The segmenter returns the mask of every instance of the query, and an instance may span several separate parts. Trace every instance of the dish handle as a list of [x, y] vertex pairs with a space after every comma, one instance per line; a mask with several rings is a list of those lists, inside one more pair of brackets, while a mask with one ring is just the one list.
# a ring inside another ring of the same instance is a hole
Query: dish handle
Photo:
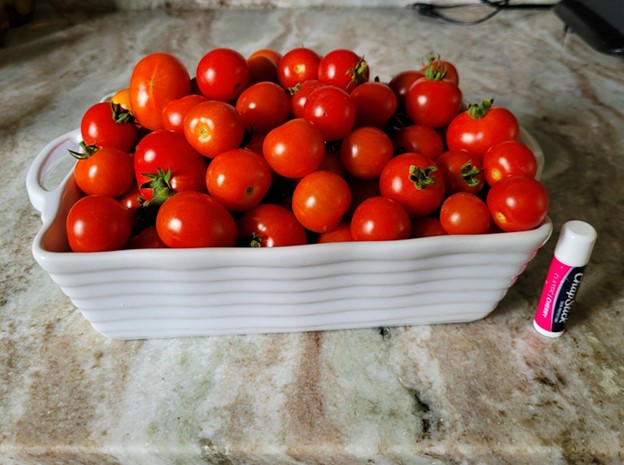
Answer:
[[[26, 186], [30, 201], [33, 207], [41, 213], [42, 220], [44, 223], [54, 215], [59, 202], [59, 198], [62, 193], [62, 187], [65, 183], [64, 181], [57, 185], [51, 188], [45, 187], [49, 184], [51, 176], [55, 168], [63, 161], [67, 160], [69, 149], [77, 150], [81, 139], [81, 134], [79, 128], [60, 136], [48, 143], [38, 154], [33, 161], [28, 171], [26, 179]], [[65, 178], [71, 174], [71, 170]]]

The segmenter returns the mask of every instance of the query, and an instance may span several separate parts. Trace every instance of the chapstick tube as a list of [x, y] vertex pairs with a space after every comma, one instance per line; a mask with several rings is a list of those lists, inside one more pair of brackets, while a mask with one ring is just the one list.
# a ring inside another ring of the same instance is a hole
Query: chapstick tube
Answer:
[[541, 334], [548, 337], [558, 337], [564, 332], [566, 323], [584, 274], [585, 267], [589, 261], [597, 235], [596, 230], [588, 223], [577, 220], [573, 220], [564, 223], [555, 247], [554, 256], [550, 265], [533, 322], [535, 329]]

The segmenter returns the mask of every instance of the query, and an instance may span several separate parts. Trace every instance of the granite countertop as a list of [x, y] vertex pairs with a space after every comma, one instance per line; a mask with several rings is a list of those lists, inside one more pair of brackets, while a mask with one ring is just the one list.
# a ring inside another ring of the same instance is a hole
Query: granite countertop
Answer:
[[[8, 464], [373, 464], [620, 464], [624, 462], [624, 311], [621, 190], [624, 179], [624, 69], [622, 59], [595, 52], [574, 35], [565, 37], [561, 21], [550, 11], [507, 11], [478, 26], [466, 27], [432, 21], [403, 8], [372, 9], [295, 9], [121, 12], [42, 17], [12, 32], [0, 53], [2, 109], [0, 116], [0, 153], [7, 186], [2, 193], [0, 235], [3, 276], [0, 285], [0, 464]], [[126, 86], [133, 64], [146, 54], [158, 50], [174, 52], [191, 68], [208, 48], [225, 45], [246, 54], [266, 46], [282, 51], [304, 44], [321, 52], [344, 46], [364, 53], [375, 74], [386, 80], [394, 73], [419, 64], [426, 53], [437, 52], [459, 65], [463, 94], [472, 101], [491, 96], [515, 112], [523, 126], [538, 140], [547, 156], [543, 179], [552, 197], [550, 215], [557, 235], [565, 220], [586, 219], [598, 229], [598, 240], [565, 335], [555, 340], [536, 334], [530, 323], [555, 244], [550, 239], [492, 314], [477, 323], [287, 334], [128, 341], [109, 340], [96, 332], [32, 258], [30, 245], [42, 222], [29, 203], [23, 180], [34, 156], [48, 141], [77, 126], [84, 110], [96, 98]]]

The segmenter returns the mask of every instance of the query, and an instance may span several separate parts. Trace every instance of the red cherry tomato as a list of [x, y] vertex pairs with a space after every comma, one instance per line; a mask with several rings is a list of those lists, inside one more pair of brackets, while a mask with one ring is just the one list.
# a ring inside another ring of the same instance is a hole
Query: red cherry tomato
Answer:
[[413, 218], [411, 224], [411, 233], [410, 237], [414, 238], [439, 236], [447, 234], [442, 226], [439, 218], [434, 216], [429, 216], [427, 217]]
[[500, 142], [517, 139], [519, 132], [519, 125], [515, 116], [507, 109], [500, 107], [492, 107], [493, 99], [486, 99], [480, 104], [470, 105], [468, 109], [456, 116], [447, 128], [446, 137], [447, 146], [451, 150], [465, 150], [482, 155], [492, 146]]
[[311, 94], [307, 99], [304, 109], [304, 118], [318, 127], [326, 141], [336, 141], [341, 139], [349, 133], [354, 126], [356, 115], [356, 110], [349, 94], [345, 91], [337, 87], [331, 86], [324, 86]]
[[229, 211], [216, 200], [206, 193], [191, 191], [177, 193], [169, 198], [159, 209], [156, 218], [156, 225], [158, 236], [168, 247], [177, 248], [210, 247], [227, 247], [236, 245], [237, 231], [237, 225]]
[[259, 82], [271, 82], [278, 83], [277, 72], [277, 65], [275, 61], [269, 57], [264, 55], [257, 55], [247, 59], [250, 76], [249, 85], [252, 85]]
[[464, 150], [458, 150], [454, 151], [448, 151], [439, 156], [436, 160], [436, 163], [445, 176], [446, 196], [459, 192], [467, 192], [475, 194], [479, 193], [483, 188], [485, 181], [482, 158], [481, 156]]
[[291, 106], [290, 97], [282, 87], [275, 83], [271, 82], [259, 82], [252, 85], [242, 92], [236, 103], [236, 109], [249, 126], [254, 134], [265, 134], [276, 127], [286, 122], [290, 115]]
[[197, 64], [196, 75], [197, 84], [202, 94], [211, 100], [216, 100], [226, 102], [230, 102], [234, 100], [248, 87], [250, 80], [250, 73], [247, 60], [237, 51], [227, 48], [215, 48], [206, 53]]
[[413, 152], [420, 153], [435, 161], [437, 157], [443, 153], [444, 149], [444, 143], [443, 139], [437, 131], [427, 126], [413, 124], [401, 128], [395, 135], [393, 141], [396, 153]]
[[537, 180], [531, 177], [518, 175], [503, 178], [494, 184], [489, 190], [486, 201], [491, 216], [496, 225], [503, 231], [521, 231], [533, 229], [541, 225], [547, 215], [549, 203], [548, 194], [544, 186]]
[[301, 178], [294, 191], [292, 201], [292, 209], [298, 221], [308, 230], [319, 233], [326, 232], [336, 227], [348, 209], [351, 202], [351, 193], [348, 184], [340, 175], [327, 171], [316, 171]]
[[290, 89], [293, 94], [291, 102], [291, 108], [293, 115], [297, 118], [303, 118], [305, 104], [309, 96], [316, 90], [326, 85], [315, 79], [310, 80], [307, 80], [297, 85], [293, 88]]
[[444, 175], [433, 161], [421, 154], [408, 152], [395, 157], [388, 162], [382, 171], [379, 182], [381, 194], [386, 197], [394, 199], [404, 207], [411, 217], [427, 216], [437, 209], [441, 204], [445, 194], [445, 188]]
[[490, 147], [486, 152], [483, 158], [483, 164], [486, 181], [490, 186], [505, 177], [513, 175], [523, 175], [531, 177], [535, 177], [537, 170], [537, 161], [533, 152], [524, 144], [517, 140], [510, 140], [501, 142]]
[[361, 179], [372, 179], [378, 177], [386, 163], [392, 158], [394, 153], [391, 138], [383, 131], [375, 127], [362, 127], [353, 130], [343, 139], [340, 149], [340, 159], [345, 170], [354, 177]]
[[154, 225], [150, 225], [145, 228], [130, 238], [130, 239], [126, 246], [126, 249], [142, 249], [163, 248], [167, 247], [165, 243], [161, 240]]
[[81, 133], [83, 141], [87, 146], [94, 145], [101, 147], [107, 146], [128, 152], [133, 149], [137, 141], [138, 132], [136, 126], [130, 113], [119, 106], [108, 102], [100, 102], [91, 106], [84, 114], [81, 121]]
[[458, 192], [449, 196], [443, 203], [440, 210], [440, 223], [447, 234], [485, 234], [489, 231], [491, 220], [489, 210], [485, 203], [476, 195], [466, 192]]
[[89, 195], [77, 201], [71, 208], [67, 216], [66, 223], [67, 235], [70, 247], [73, 252], [97, 252], [119, 250], [123, 249], [130, 237], [131, 231], [130, 216], [127, 211], [116, 199], [107, 196]]
[[324, 139], [320, 130], [307, 120], [301, 119], [293, 119], [270, 131], [266, 136], [263, 143], [263, 154], [270, 166], [277, 174], [289, 178], [300, 178], [316, 170], [320, 165], [325, 155]]
[[340, 222], [336, 227], [329, 231], [319, 234], [316, 241], [318, 243], [348, 242], [353, 241], [353, 238], [351, 234], [351, 227], [350, 222]]
[[459, 86], [459, 77], [457, 69], [450, 61], [440, 59], [439, 57], [429, 56], [427, 59], [428, 63], [419, 70], [424, 74], [431, 73], [436, 73], [443, 74], [443, 79], [447, 80]]
[[293, 213], [285, 207], [279, 205], [268, 203], [264, 203], [244, 213], [238, 222], [239, 245], [246, 247], [275, 247], [284, 246], [303, 245], [308, 243], [307, 235], [305, 229], [297, 220]]
[[273, 49], [267, 48], [263, 48], [255, 51], [249, 55], [248, 60], [261, 56], [266, 57], [273, 61], [275, 65], [278, 65], [282, 57], [281, 53], [280, 53]]
[[395, 75], [388, 84], [395, 94], [398, 108], [402, 110], [405, 108], [405, 98], [408, 91], [412, 84], [417, 80], [424, 77], [424, 73], [417, 70], [404, 70]]
[[209, 194], [227, 208], [232, 211], [246, 211], [258, 205], [268, 191], [271, 184], [272, 176], [269, 165], [262, 156], [248, 149], [232, 149], [216, 156], [210, 163], [206, 172], [206, 183]]
[[150, 130], [162, 129], [162, 111], [169, 102], [189, 94], [191, 87], [190, 77], [187, 69], [179, 59], [167, 53], [158, 52], [146, 56], [135, 65], [131, 76], [129, 89], [132, 112], [140, 125]]
[[87, 146], [85, 153], [71, 152], [78, 160], [74, 169], [74, 177], [78, 186], [85, 194], [102, 195], [117, 197], [125, 193], [134, 184], [134, 163], [132, 157], [125, 151], [109, 146], [91, 149]]
[[389, 120], [395, 113], [397, 109], [397, 99], [393, 91], [388, 85], [378, 82], [365, 82], [352, 90], [350, 95], [356, 109], [356, 121], [355, 125], [359, 127], [366, 126], [372, 126], [380, 128], [385, 127]]
[[302, 47], [298, 47], [290, 50], [283, 55], [278, 65], [278, 79], [281, 86], [287, 89], [295, 86], [298, 84], [311, 79], [317, 79], [318, 75], [318, 68], [321, 58], [316, 52], [308, 48]]
[[162, 116], [162, 123], [163, 129], [166, 129], [184, 134], [184, 120], [189, 110], [196, 105], [207, 100], [203, 95], [191, 94], [175, 100], [170, 101], [163, 109]]
[[351, 235], [355, 241], [380, 241], [406, 239], [410, 237], [411, 224], [409, 216], [405, 209], [398, 202], [386, 197], [372, 197], [365, 200], [355, 209], [351, 222]]
[[337, 49], [329, 52], [322, 57], [318, 66], [318, 80], [328, 85], [332, 85], [340, 88], [350, 93], [354, 89], [361, 84], [369, 80], [369, 70], [367, 62], [363, 58], [352, 51], [347, 49]]
[[196, 105], [189, 110], [184, 121], [184, 134], [189, 143], [200, 153], [208, 158], [212, 158], [224, 151], [239, 147], [245, 134], [245, 123], [243, 119], [232, 105], [216, 100], [210, 100]]
[[207, 166], [206, 160], [191, 146], [183, 135], [174, 131], [161, 130], [148, 133], [137, 146], [134, 158], [135, 177], [140, 188], [142, 198], [148, 201], [154, 200], [155, 204], [160, 204], [174, 193], [188, 190], [197, 191], [206, 191], [205, 174]]
[[462, 101], [462, 95], [458, 86], [450, 81], [444, 79], [438, 74], [428, 75], [414, 82], [407, 92], [405, 99], [405, 105], [407, 114], [414, 123], [420, 124], [434, 128], [440, 128], [449, 124], [458, 113], [460, 109]]

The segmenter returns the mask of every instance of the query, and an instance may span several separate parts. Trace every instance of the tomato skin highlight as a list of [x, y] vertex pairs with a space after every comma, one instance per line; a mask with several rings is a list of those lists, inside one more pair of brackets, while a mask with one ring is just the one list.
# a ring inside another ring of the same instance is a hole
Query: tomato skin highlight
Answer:
[[116, 199], [107, 196], [89, 195], [77, 201], [71, 208], [66, 219], [67, 234], [70, 247], [73, 252], [101, 252], [119, 250], [123, 249], [130, 238], [131, 230], [130, 216], [127, 211]]
[[169, 102], [189, 94], [191, 89], [191, 81], [188, 71], [182, 62], [174, 56], [163, 52], [156, 52], [141, 59], [134, 67], [129, 86], [130, 100], [133, 114], [140, 125], [150, 130], [157, 130], [162, 128], [162, 111]]
[[278, 66], [278, 80], [281, 86], [287, 89], [292, 88], [298, 84], [311, 79], [317, 79], [318, 75], [318, 68], [321, 58], [316, 52], [308, 48], [302, 47], [298, 47], [290, 50], [283, 55], [280, 60]]
[[368, 81], [370, 72], [367, 64], [363, 57], [348, 49], [336, 49], [325, 54], [321, 59], [318, 66], [318, 80], [326, 84], [335, 86], [344, 90], [350, 93], [361, 84]]
[[252, 85], [242, 92], [236, 102], [235, 108], [246, 122], [251, 128], [253, 134], [265, 134], [276, 127], [286, 122], [290, 116], [291, 108], [291, 104], [290, 97], [282, 87], [277, 84], [270, 82], [259, 82]]
[[174, 195], [164, 202], [158, 211], [156, 218], [156, 227], [159, 238], [169, 247], [174, 248], [221, 247], [230, 247], [236, 245], [237, 231], [236, 222], [229, 211], [222, 205], [208, 194], [192, 191], [185, 191]]
[[486, 152], [483, 158], [483, 165], [486, 183], [491, 186], [503, 178], [512, 175], [523, 175], [531, 177], [535, 177], [537, 172], [537, 161], [533, 152], [524, 144], [517, 140], [508, 140], [496, 144], [490, 147]]
[[531, 230], [542, 224], [548, 212], [549, 204], [548, 194], [544, 186], [538, 180], [527, 176], [518, 175], [506, 177], [495, 183], [490, 189], [487, 195], [486, 202], [493, 221], [501, 230], [509, 232]]
[[385, 132], [378, 128], [374, 127], [360, 127], [347, 134], [342, 141], [340, 149], [340, 159], [346, 171], [351, 175], [360, 179], [372, 179], [378, 177], [381, 173], [383, 168], [392, 157], [394, 153], [391, 139]]
[[409, 89], [405, 97], [405, 105], [406, 111], [410, 119], [416, 124], [420, 124], [434, 128], [440, 128], [449, 124], [456, 116], [460, 109], [462, 101], [462, 95], [458, 86], [450, 81], [442, 80], [431, 80], [425, 77], [415, 81]]
[[346, 136], [355, 125], [356, 115], [356, 108], [349, 94], [340, 88], [328, 85], [314, 91], [307, 99], [304, 108], [303, 117], [318, 127], [326, 141], [336, 141]]

